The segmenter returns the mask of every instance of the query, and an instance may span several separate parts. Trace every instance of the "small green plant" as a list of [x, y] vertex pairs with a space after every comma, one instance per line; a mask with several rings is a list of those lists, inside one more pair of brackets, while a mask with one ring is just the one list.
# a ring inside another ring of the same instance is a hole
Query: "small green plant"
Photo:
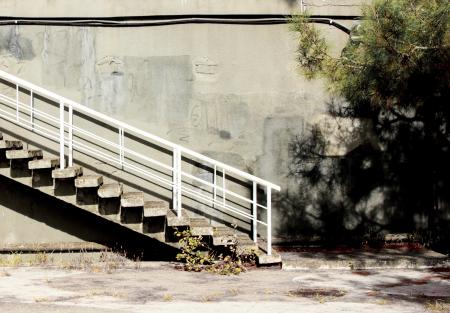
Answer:
[[193, 236], [189, 230], [180, 231], [176, 230], [175, 235], [180, 238], [179, 240], [181, 252], [177, 256], [177, 260], [185, 262], [183, 269], [187, 271], [194, 271], [196, 272], [205, 271], [222, 275], [237, 275], [245, 271], [248, 266], [255, 264], [256, 257], [255, 254], [245, 251], [239, 253], [236, 245], [231, 245], [226, 253], [222, 253], [218, 255], [204, 242], [202, 236]]
[[212, 259], [209, 253], [209, 247], [201, 240], [203, 240], [202, 236], [193, 236], [189, 230], [179, 231], [174, 232], [176, 236], [180, 238], [179, 241], [181, 248], [181, 253], [177, 254], [176, 259], [185, 262], [184, 269], [188, 271], [194, 271], [198, 272], [201, 271], [206, 270], [206, 267], [212, 265], [213, 263]]

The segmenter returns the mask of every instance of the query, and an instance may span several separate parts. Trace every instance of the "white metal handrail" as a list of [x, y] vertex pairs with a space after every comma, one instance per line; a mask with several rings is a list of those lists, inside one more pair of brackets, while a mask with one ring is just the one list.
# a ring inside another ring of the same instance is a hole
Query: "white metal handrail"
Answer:
[[[253, 240], [257, 243], [257, 225], [259, 224], [267, 227], [267, 252], [270, 256], [272, 251], [271, 244], [272, 233], [271, 228], [271, 194], [272, 190], [280, 191], [280, 187], [272, 183], [228, 165], [154, 135], [108, 116], [8, 73], [0, 70], [0, 78], [10, 83], [16, 87], [15, 99], [0, 93], [0, 100], [9, 105], [9, 107], [15, 109], [14, 114], [0, 108], [1, 117], [51, 139], [59, 141], [60, 168], [65, 168], [65, 152], [67, 147], [67, 153], [68, 167], [73, 166], [73, 153], [74, 149], [92, 154], [124, 168], [128, 168], [168, 186], [172, 189], [172, 207], [181, 218], [182, 196], [190, 196], [239, 215], [251, 221], [253, 228]], [[141, 139], [153, 144], [156, 143], [172, 152], [172, 162], [171, 166], [137, 152], [125, 146], [125, 134], [138, 135]], [[82, 113], [100, 122], [105, 123], [118, 130], [118, 142], [114, 142], [75, 125], [73, 119], [74, 111]], [[202, 161], [214, 170], [212, 183], [183, 171], [181, 167], [182, 158]], [[226, 177], [231, 174], [238, 179], [250, 181], [252, 188], [252, 197], [248, 198], [226, 188]], [[126, 161], [125, 155], [131, 155], [149, 162], [171, 173], [171, 179], [142, 169]], [[33, 104], [36, 94], [59, 103], [59, 116], [56, 117], [35, 108]], [[107, 146], [118, 151], [118, 159], [74, 139], [73, 135], [74, 131], [101, 143], [103, 147]], [[212, 198], [183, 184], [183, 178], [188, 178], [212, 189]], [[251, 205], [251, 214], [241, 210], [229, 204], [231, 198], [238, 199]], [[35, 123], [34, 120], [37, 116], [55, 124], [58, 131], [52, 130]], [[265, 189], [266, 199], [266, 206], [262, 205], [257, 198], [258, 186]], [[19, 100], [20, 89], [28, 90], [30, 102], [25, 104]], [[264, 208], [267, 212], [266, 223], [258, 218], [257, 208]], [[29, 113], [29, 119], [23, 118], [19, 112], [25, 112]], [[222, 180], [221, 186], [217, 180], [218, 173], [221, 173]], [[68, 117], [66, 122], [65, 115], [66, 108], [68, 112]]]

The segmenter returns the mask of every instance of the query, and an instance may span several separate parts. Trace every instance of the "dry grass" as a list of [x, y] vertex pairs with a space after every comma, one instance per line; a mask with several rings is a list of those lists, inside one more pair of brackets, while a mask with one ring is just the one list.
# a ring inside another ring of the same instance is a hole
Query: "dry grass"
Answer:
[[34, 297], [34, 301], [37, 303], [44, 302], [49, 302], [50, 300], [49, 298], [45, 297], [37, 297], [35, 299]]
[[16, 267], [22, 264], [23, 262], [22, 255], [17, 253], [12, 253], [12, 254], [4, 256], [1, 256], [0, 261], [0, 266], [3, 267]]
[[65, 258], [59, 258], [52, 253], [41, 252], [34, 254], [29, 254], [13, 253], [0, 256], [0, 267], [38, 266], [50, 266], [70, 270], [81, 270], [94, 273], [111, 273], [115, 271], [131, 265], [135, 269], [139, 269], [141, 265], [139, 260], [135, 262], [128, 260], [124, 254], [106, 250], [98, 254], [93, 254], [86, 251], [82, 251], [65, 255]]
[[169, 294], [164, 294], [163, 299], [163, 301], [168, 302], [172, 301], [174, 299], [173, 295]]
[[386, 305], [392, 303], [388, 300], [384, 299], [381, 299], [376, 302], [378, 305]]
[[429, 302], [425, 304], [426, 310], [432, 312], [450, 312], [450, 305], [445, 303], [444, 302], [439, 300], [435, 300], [434, 302]]

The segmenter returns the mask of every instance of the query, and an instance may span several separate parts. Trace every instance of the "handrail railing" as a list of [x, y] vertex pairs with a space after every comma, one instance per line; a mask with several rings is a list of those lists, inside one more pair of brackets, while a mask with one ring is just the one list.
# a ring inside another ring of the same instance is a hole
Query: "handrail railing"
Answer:
[[[73, 149], [84, 151], [108, 161], [113, 164], [128, 168], [168, 186], [172, 189], [172, 207], [181, 218], [182, 196], [190, 196], [239, 215], [250, 220], [252, 224], [253, 241], [257, 242], [257, 224], [267, 226], [267, 253], [271, 255], [271, 195], [272, 189], [280, 192], [280, 187], [272, 183], [211, 158], [120, 121], [15, 76], [0, 70], [0, 78], [16, 86], [15, 99], [0, 93], [0, 100], [16, 110], [12, 113], [0, 108], [0, 116], [12, 122], [20, 125], [51, 139], [59, 141], [60, 168], [65, 168], [65, 152], [67, 147], [67, 158], [69, 167], [73, 165]], [[144, 155], [125, 146], [125, 134], [139, 135], [140, 139], [152, 144], [156, 143], [172, 152], [172, 162], [170, 166]], [[105, 123], [117, 130], [118, 136], [118, 142], [116, 143], [75, 125], [73, 120], [74, 110], [100, 122]], [[183, 158], [199, 160], [210, 166], [214, 173], [212, 183], [182, 171], [181, 164]], [[250, 181], [251, 185], [252, 197], [248, 198], [226, 188], [226, 176], [231, 174], [238, 178]], [[125, 154], [132, 155], [171, 172], [171, 180], [149, 171], [145, 171], [126, 161]], [[114, 158], [73, 138], [74, 131], [99, 142], [104, 146], [112, 147], [118, 150], [118, 159]], [[36, 94], [59, 103], [59, 116], [57, 117], [37, 109], [33, 105]], [[212, 198], [183, 184], [183, 178], [187, 178], [205, 186], [212, 188]], [[243, 201], [251, 205], [251, 214], [241, 210], [229, 204], [229, 197]], [[53, 123], [58, 129], [58, 133], [33, 122], [36, 116]], [[257, 198], [258, 185], [266, 189], [266, 206], [262, 205]], [[29, 94], [29, 103], [20, 102], [19, 89], [27, 90]], [[258, 208], [267, 209], [266, 223], [258, 218]], [[29, 113], [29, 119], [25, 119], [20, 115], [21, 110]], [[217, 180], [218, 172], [222, 178], [221, 184]], [[68, 112], [68, 121], [65, 118], [66, 107]]]

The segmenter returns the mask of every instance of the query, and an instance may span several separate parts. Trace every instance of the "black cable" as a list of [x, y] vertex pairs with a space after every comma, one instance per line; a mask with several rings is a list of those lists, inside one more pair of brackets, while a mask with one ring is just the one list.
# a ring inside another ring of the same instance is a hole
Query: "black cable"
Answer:
[[[0, 16], [0, 25], [31, 25], [54, 26], [102, 27], [141, 27], [158, 26], [182, 24], [190, 24], [194, 23], [199, 24], [203, 23], [212, 24], [260, 25], [266, 25], [283, 24], [288, 23], [292, 16], [288, 16], [276, 14], [245, 14], [223, 15], [212, 14], [204, 15], [198, 14], [196, 15], [162, 15], [140, 16], [95, 17], [88, 18], [78, 17], [22, 17]], [[349, 20], [359, 19], [359, 16], [312, 16], [307, 19], [313, 23], [327, 24], [335, 27], [349, 34], [350, 30], [342, 24], [336, 22], [335, 20]]]

